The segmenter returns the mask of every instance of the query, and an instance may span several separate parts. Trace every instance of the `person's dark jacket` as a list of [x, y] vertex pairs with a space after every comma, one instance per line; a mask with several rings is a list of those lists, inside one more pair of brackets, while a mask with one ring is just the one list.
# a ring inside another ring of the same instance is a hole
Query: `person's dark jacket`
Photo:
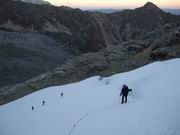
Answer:
[[121, 91], [120, 96], [123, 95], [128, 95], [129, 89], [126, 85], [123, 85], [123, 87]]

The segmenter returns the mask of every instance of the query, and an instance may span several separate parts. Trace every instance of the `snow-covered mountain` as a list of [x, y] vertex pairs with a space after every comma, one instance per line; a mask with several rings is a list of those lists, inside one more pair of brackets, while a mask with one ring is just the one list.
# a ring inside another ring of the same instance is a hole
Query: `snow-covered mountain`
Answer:
[[42, 0], [13, 0], [16, 1], [21, 1], [30, 3], [35, 4], [51, 4], [49, 2]]
[[[180, 133], [180, 85], [179, 81], [180, 71], [180, 58], [170, 60], [161, 62], [156, 62], [135, 70], [128, 72], [114, 75], [110, 77], [104, 78], [97, 76], [75, 83], [67, 85], [50, 87], [39, 91], [20, 99], [2, 106], [0, 108], [0, 134], [3, 135], [121, 135], [179, 135]], [[119, 95], [121, 87], [125, 82], [133, 91], [128, 98], [128, 103], [124, 104], [120, 104], [120, 100]], [[45, 101], [45, 106], [41, 105], [43, 100]], [[64, 96], [62, 98], [60, 93], [63, 92]], [[34, 106], [34, 110], [32, 110], [32, 106]]]

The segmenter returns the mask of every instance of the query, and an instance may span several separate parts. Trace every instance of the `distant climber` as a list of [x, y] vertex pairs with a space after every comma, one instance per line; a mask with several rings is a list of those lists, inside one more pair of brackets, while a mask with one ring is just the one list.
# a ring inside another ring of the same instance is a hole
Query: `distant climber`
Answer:
[[32, 112], [34, 110], [34, 106], [32, 106]]
[[61, 92], [61, 97], [63, 97], [63, 92]]
[[45, 105], [45, 101], [42, 101], [42, 105], [44, 106]]
[[[128, 88], [129, 87], [124, 84], [120, 94], [120, 97], [122, 94], [122, 100], [121, 104], [126, 103], [127, 102], [127, 98], [129, 91], [133, 91], [132, 90]], [[125, 102], [124, 100], [125, 98]]]

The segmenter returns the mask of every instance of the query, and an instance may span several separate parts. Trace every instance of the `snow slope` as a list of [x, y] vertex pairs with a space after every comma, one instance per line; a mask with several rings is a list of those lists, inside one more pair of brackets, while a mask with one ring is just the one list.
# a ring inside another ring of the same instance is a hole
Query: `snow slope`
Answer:
[[[135, 70], [128, 72], [114, 75], [110, 77], [104, 78], [101, 81], [99, 76], [93, 77], [80, 82], [61, 86], [50, 87], [39, 91], [15, 101], [0, 107], [0, 135], [180, 135], [180, 63], [180, 59], [172, 59], [172, 60], [161, 62], [156, 62]], [[133, 91], [128, 98], [128, 103], [124, 104], [119, 104], [119, 95], [121, 87], [125, 82]], [[32, 106], [36, 107], [34, 111], [30, 110]], [[64, 97], [60, 96], [61, 92], [64, 92]], [[42, 106], [43, 99], [46, 103]]]

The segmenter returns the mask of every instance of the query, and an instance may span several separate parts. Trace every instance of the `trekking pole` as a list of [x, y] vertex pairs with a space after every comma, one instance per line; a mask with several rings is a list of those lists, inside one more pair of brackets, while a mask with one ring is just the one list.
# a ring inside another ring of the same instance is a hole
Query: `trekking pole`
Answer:
[[135, 102], [135, 97], [133, 92], [131, 90], [132, 97]]

